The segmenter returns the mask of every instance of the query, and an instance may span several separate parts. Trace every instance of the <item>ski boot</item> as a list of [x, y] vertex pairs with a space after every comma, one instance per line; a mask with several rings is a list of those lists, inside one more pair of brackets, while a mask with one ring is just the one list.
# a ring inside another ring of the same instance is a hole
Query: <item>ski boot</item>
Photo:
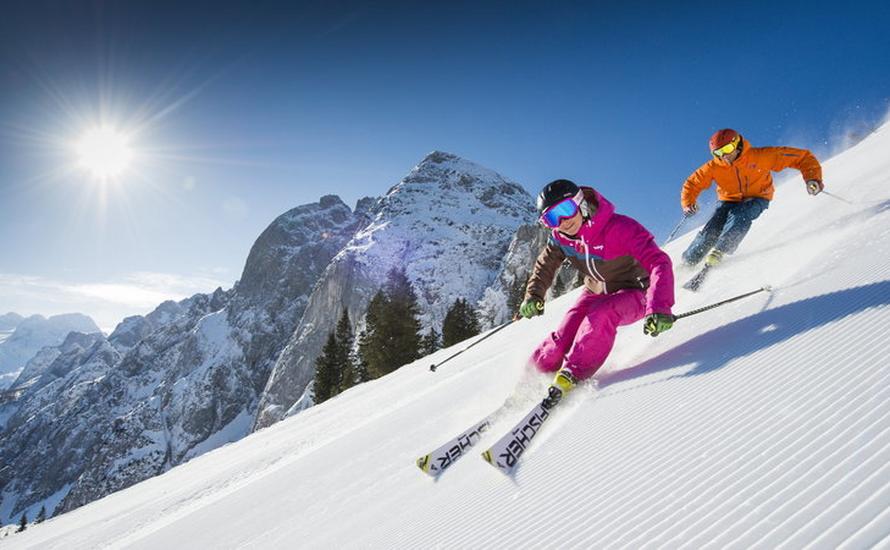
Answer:
[[712, 268], [720, 264], [724, 256], [724, 252], [721, 251], [715, 248], [711, 250], [708, 254], [705, 259], [705, 265]]
[[551, 385], [548, 389], [548, 396], [541, 402], [545, 408], [550, 409], [556, 406], [565, 394], [569, 392], [577, 383], [576, 378], [567, 370], [562, 367], [557, 373]]

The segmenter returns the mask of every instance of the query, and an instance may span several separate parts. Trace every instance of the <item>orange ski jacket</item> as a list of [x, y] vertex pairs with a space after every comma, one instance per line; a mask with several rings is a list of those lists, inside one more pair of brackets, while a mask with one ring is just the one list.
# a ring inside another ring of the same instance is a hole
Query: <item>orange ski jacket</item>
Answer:
[[787, 168], [796, 168], [801, 172], [804, 181], [815, 180], [822, 181], [821, 165], [809, 150], [786, 147], [752, 147], [748, 141], [743, 138], [742, 152], [732, 165], [721, 159], [713, 158], [690, 175], [683, 185], [681, 195], [681, 207], [686, 209], [695, 203], [700, 193], [711, 186], [712, 182], [717, 182], [718, 200], [729, 202], [740, 202], [749, 198], [763, 198], [771, 201], [775, 192], [771, 172], [777, 172]]

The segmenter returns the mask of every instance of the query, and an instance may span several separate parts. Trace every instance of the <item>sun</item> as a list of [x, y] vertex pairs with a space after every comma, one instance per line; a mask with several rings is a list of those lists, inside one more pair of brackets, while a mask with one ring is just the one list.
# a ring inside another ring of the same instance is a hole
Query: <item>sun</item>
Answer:
[[112, 127], [102, 126], [87, 131], [77, 143], [77, 154], [79, 165], [86, 170], [94, 177], [103, 181], [111, 180], [121, 175], [131, 163], [133, 156], [128, 137], [123, 133]]

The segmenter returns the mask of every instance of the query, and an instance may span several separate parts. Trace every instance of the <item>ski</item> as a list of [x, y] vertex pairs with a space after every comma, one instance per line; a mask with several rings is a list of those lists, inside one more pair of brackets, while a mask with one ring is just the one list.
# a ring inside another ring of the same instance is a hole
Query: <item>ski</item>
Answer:
[[707, 275], [711, 268], [711, 265], [704, 265], [699, 272], [683, 285], [683, 288], [694, 292], [698, 290], [703, 283]]
[[435, 478], [440, 475], [460, 458], [472, 447], [478, 442], [491, 425], [492, 421], [499, 410], [476, 423], [470, 428], [431, 452], [417, 459], [415, 464], [424, 472]]
[[549, 395], [539, 403], [512, 429], [487, 450], [482, 453], [482, 457], [490, 464], [507, 475], [511, 474], [517, 464], [520, 457], [537, 434], [546, 420], [550, 417], [552, 411], [562, 396], [562, 392], [552, 385], [549, 389]]
[[505, 414], [514, 408], [517, 403], [518, 396], [514, 394], [508, 397], [502, 404], [483, 419], [473, 424], [466, 430], [431, 452], [422, 456], [415, 461], [417, 466], [424, 472], [435, 478], [439, 476], [459, 459], [465, 455], [468, 450], [478, 443], [485, 432]]

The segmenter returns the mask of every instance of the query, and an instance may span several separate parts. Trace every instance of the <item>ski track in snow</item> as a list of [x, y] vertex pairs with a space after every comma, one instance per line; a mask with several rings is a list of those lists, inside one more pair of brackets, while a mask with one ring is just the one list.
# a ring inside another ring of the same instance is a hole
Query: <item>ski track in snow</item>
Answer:
[[[323, 404], [145, 482], [3, 540], [9, 548], [590, 548], [861, 548], [890, 546], [890, 257], [889, 125], [825, 164], [826, 189], [856, 203], [851, 206], [826, 196], [808, 197], [797, 173], [781, 177], [775, 200], [740, 247], [695, 295], [678, 289], [676, 312], [681, 313], [769, 283], [776, 289], [678, 322], [671, 331], [654, 340], [641, 334], [640, 324], [621, 328], [612, 357], [597, 376], [598, 390], [575, 391], [533, 442], [512, 477], [505, 477], [477, 455], [512, 426], [543, 393], [546, 378], [529, 376], [524, 363], [533, 347], [554, 327], [574, 299], [574, 294], [549, 303], [545, 315], [510, 327], [431, 373], [427, 368], [456, 350], [442, 350], [379, 380], [358, 386]], [[524, 394], [503, 412], [480, 443], [435, 482], [418, 470], [413, 461], [498, 408], [515, 387]], [[691, 231], [666, 247], [675, 259], [694, 236]], [[678, 267], [677, 289], [691, 274]]]

